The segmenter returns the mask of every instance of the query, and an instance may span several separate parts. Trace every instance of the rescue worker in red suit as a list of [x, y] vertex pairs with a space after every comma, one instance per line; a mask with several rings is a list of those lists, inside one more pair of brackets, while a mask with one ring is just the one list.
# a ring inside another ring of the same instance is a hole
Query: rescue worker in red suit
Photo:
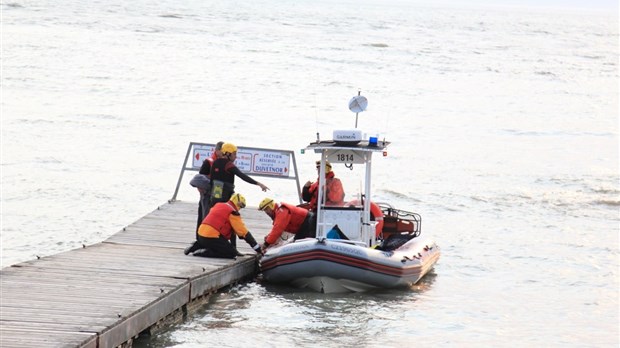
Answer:
[[257, 253], [261, 253], [261, 248], [256, 241], [245, 225], [238, 211], [246, 206], [246, 200], [240, 193], [234, 193], [228, 202], [221, 202], [213, 206], [209, 214], [203, 221], [198, 231], [198, 242], [195, 250], [190, 250], [194, 256], [221, 258], [234, 258], [241, 255], [230, 242], [231, 237], [233, 233], [246, 241]]
[[[327, 206], [343, 206], [345, 195], [341, 181], [337, 178], [336, 178], [331, 165], [327, 160], [325, 166], [325, 183], [326, 191], [324, 192], [325, 204]], [[302, 192], [302, 199], [307, 202], [309, 202], [308, 209], [316, 212], [317, 206], [319, 179], [315, 183], [308, 181], [304, 186]], [[320, 173], [320, 161], [316, 161], [316, 167], [318, 172]]]
[[278, 205], [272, 198], [264, 198], [259, 205], [258, 209], [263, 211], [273, 220], [273, 226], [269, 234], [265, 237], [265, 241], [261, 248], [263, 252], [268, 247], [278, 242], [283, 232], [287, 232], [295, 234], [294, 240], [306, 238], [315, 237], [316, 233], [316, 220], [312, 211], [283, 202]]

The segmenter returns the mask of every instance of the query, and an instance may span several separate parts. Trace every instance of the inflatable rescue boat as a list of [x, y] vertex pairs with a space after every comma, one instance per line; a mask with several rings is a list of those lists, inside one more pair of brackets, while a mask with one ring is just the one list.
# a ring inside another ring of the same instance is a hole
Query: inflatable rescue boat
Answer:
[[[309, 288], [323, 293], [357, 291], [411, 286], [417, 282], [433, 268], [440, 256], [440, 249], [432, 238], [421, 236], [421, 218], [419, 214], [397, 209], [386, 203], [376, 204], [365, 198], [371, 197], [371, 166], [373, 153], [385, 153], [389, 143], [372, 138], [362, 141], [360, 132], [354, 131], [334, 131], [334, 140], [313, 142], [305, 148], [321, 155], [319, 178], [319, 186], [316, 213], [316, 237], [287, 242], [269, 248], [261, 259], [260, 264], [263, 279], [268, 282], [289, 284], [301, 288]], [[332, 164], [341, 163], [350, 168], [354, 165], [366, 169], [363, 178], [363, 190], [357, 200], [341, 206], [325, 206], [325, 169], [328, 162]]]

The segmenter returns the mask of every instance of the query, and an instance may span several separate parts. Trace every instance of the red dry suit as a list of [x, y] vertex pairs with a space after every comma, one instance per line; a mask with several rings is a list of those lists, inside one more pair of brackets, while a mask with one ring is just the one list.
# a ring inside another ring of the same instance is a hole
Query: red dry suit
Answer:
[[[331, 171], [325, 175], [326, 179], [325, 185], [326, 189], [325, 198], [325, 206], [342, 206], [344, 203], [344, 197], [345, 195], [341, 181], [335, 177], [334, 171]], [[309, 201], [309, 209], [314, 211], [317, 207], [318, 191], [319, 179], [309, 186], [304, 186], [302, 194], [303, 201]]]
[[274, 212], [275, 216], [273, 222], [273, 226], [269, 234], [265, 237], [265, 241], [268, 245], [273, 244], [279, 239], [283, 232], [287, 232], [297, 234], [300, 230], [304, 222], [310, 213], [308, 210], [286, 203], [282, 203], [274, 208]]

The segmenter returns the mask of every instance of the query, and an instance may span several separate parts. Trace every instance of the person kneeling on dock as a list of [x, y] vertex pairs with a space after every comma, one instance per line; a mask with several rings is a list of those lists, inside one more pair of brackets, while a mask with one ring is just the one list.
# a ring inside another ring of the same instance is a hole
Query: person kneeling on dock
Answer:
[[271, 245], [277, 244], [283, 232], [287, 232], [295, 234], [294, 240], [298, 240], [304, 238], [315, 237], [316, 221], [313, 212], [306, 209], [282, 202], [278, 205], [272, 198], [265, 198], [260, 203], [258, 209], [263, 211], [273, 220], [273, 226], [269, 234], [265, 237], [265, 241], [261, 248], [263, 251]]
[[246, 227], [240, 215], [239, 211], [246, 206], [246, 200], [241, 194], [236, 193], [231, 196], [229, 201], [215, 204], [202, 222], [198, 230], [198, 242], [187, 253], [193, 252], [194, 256], [221, 258], [234, 258], [241, 255], [230, 242], [231, 236], [233, 232], [248, 243], [257, 253], [261, 254], [261, 248]]

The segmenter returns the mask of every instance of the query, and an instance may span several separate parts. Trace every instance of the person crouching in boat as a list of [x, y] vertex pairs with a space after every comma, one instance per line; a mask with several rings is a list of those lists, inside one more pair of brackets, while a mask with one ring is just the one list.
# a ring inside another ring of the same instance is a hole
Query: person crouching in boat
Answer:
[[265, 198], [259, 204], [258, 209], [265, 212], [273, 221], [273, 227], [265, 239], [264, 243], [261, 247], [262, 252], [270, 246], [278, 243], [283, 231], [294, 234], [294, 240], [297, 240], [316, 236], [316, 220], [313, 212], [306, 209], [282, 202], [278, 204], [272, 198]]
[[[335, 177], [330, 161], [326, 161], [325, 166], [325, 206], [342, 206], [344, 203], [344, 199], [345, 195], [341, 181]], [[313, 182], [309, 181], [304, 185], [302, 192], [302, 199], [307, 202], [309, 202], [308, 209], [315, 212], [317, 208], [318, 190], [319, 180], [317, 177], [317, 181]], [[318, 173], [320, 173], [320, 160], [315, 162]]]
[[261, 253], [261, 248], [246, 227], [242, 219], [239, 211], [246, 206], [246, 200], [240, 193], [234, 193], [228, 202], [221, 202], [214, 205], [207, 216], [203, 221], [198, 231], [198, 243], [197, 250], [190, 250], [194, 256], [221, 258], [234, 258], [241, 255], [230, 242], [232, 233], [234, 233], [247, 242], [257, 253]]

